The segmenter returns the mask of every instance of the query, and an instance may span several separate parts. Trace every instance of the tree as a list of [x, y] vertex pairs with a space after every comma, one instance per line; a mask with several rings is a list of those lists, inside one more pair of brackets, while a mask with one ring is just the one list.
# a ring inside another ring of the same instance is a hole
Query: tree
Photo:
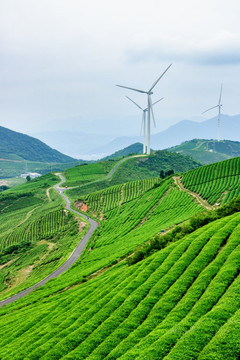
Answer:
[[32, 178], [28, 175], [26, 178], [27, 181], [29, 182], [31, 179]]
[[163, 170], [161, 170], [160, 173], [160, 178], [163, 179], [164, 179], [165, 175]]

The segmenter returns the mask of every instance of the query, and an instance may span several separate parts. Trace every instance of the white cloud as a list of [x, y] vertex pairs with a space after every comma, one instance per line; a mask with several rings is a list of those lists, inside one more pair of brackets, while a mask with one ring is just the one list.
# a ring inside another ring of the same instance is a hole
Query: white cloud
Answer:
[[136, 62], [149, 60], [153, 61], [155, 60], [159, 61], [159, 59], [171, 61], [179, 61], [195, 63], [196, 65], [200, 64], [205, 65], [223, 65], [240, 63], [240, 33], [232, 33], [224, 32], [226, 33], [221, 33], [214, 37], [196, 41], [191, 40], [181, 37], [165, 37], [159, 36], [148, 38], [145, 34], [136, 36], [133, 40], [127, 52], [129, 59]]
[[[211, 100], [219, 90], [220, 83], [224, 81], [224, 96], [225, 108], [228, 113], [239, 112], [238, 101], [240, 89], [239, 79], [240, 71], [239, 63], [240, 55], [240, 25], [239, 20], [240, 4], [238, 0], [167, 0], [123, 0], [119, 1], [103, 0], [2, 0], [0, 4], [0, 75], [1, 79], [0, 94], [0, 117], [2, 125], [24, 131], [32, 132], [50, 128], [56, 125], [55, 119], [68, 119], [74, 117], [79, 118], [79, 127], [98, 132], [124, 135], [127, 131], [132, 134], [139, 133], [139, 115], [135, 108], [126, 102], [124, 96], [128, 94], [113, 85], [117, 83], [148, 88], [168, 64], [173, 62], [173, 66], [156, 88], [156, 96], [164, 96], [165, 100], [156, 110], [156, 118], [163, 119], [157, 130], [181, 119], [197, 115], [206, 107], [211, 106]], [[57, 123], [60, 128], [75, 127], [75, 123], [63, 120]], [[146, 98], [132, 94], [138, 100], [144, 107]]]

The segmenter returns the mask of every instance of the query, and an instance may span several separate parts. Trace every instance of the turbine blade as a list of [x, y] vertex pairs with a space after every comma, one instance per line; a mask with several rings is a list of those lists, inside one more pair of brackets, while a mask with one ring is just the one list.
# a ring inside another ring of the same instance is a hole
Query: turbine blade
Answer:
[[127, 96], [125, 97], [128, 99], [133, 103], [139, 108], [142, 110], [144, 109], [137, 104], [137, 103]]
[[128, 89], [142, 93], [146, 93], [148, 92], [137, 89], [133, 88], [120, 85], [115, 85], [119, 87]]
[[208, 109], [201, 113], [203, 114], [210, 110], [214, 109], [215, 108], [219, 107], [219, 105], [217, 105], [213, 107]]
[[150, 96], [150, 107], [153, 120], [153, 122], [156, 129], [156, 124], [155, 120], [152, 105], [153, 107], [151, 98]]
[[165, 98], [162, 98], [158, 100], [151, 105], [153, 106]]
[[161, 79], [171, 66], [173, 64], [170, 64], [167, 68], [162, 74], [154, 83], [148, 92], [151, 92], [156, 85], [159, 81]]
[[221, 105], [222, 89], [223, 85], [222, 83], [221, 85], [220, 94], [219, 101], [219, 105]]

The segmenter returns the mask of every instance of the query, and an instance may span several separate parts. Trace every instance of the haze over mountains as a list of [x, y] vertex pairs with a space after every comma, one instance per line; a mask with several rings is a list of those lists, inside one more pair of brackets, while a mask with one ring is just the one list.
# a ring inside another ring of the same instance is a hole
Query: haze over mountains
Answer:
[[[111, 154], [136, 142], [142, 142], [142, 137], [124, 136], [113, 138], [112, 136], [96, 134], [88, 134], [74, 129], [66, 132], [64, 131], [49, 132], [35, 133], [34, 136], [45, 142], [52, 147], [68, 155], [76, 158], [91, 159], [98, 159]], [[151, 147], [156, 150], [163, 149], [178, 145], [182, 142], [196, 138], [207, 139], [217, 139], [217, 117], [215, 117], [201, 122], [197, 122], [189, 120], [184, 120], [159, 133], [155, 134], [151, 136]], [[221, 139], [240, 141], [240, 114], [232, 116], [226, 115], [222, 115], [221, 120]]]

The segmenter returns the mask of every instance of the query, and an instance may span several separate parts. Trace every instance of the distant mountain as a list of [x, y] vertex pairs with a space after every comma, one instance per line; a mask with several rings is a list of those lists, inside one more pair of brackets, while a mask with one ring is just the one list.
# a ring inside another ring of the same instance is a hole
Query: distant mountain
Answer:
[[191, 156], [192, 158], [205, 164], [208, 164], [235, 157], [240, 156], [240, 142], [236, 141], [225, 140], [218, 142], [219, 141], [200, 139], [193, 139], [185, 142], [179, 145], [166, 150], [170, 150], [169, 151]]
[[0, 159], [17, 160], [22, 160], [43, 162], [62, 163], [68, 163], [76, 161], [76, 159], [65, 155], [56, 150], [53, 149], [41, 141], [37, 139], [27, 135], [10, 130], [6, 128], [0, 126]]
[[[38, 138], [56, 149], [73, 157], [89, 160], [99, 159], [100, 158], [105, 157], [131, 145], [138, 142], [142, 142], [142, 137], [138, 136], [134, 137], [135, 136], [130, 137], [126, 136], [116, 137], [108, 135], [89, 133], [82, 131], [75, 130], [73, 125], [73, 130], [65, 131], [56, 131], [42, 132], [31, 134], [33, 136]], [[175, 146], [185, 141], [195, 139], [193, 138], [212, 139], [217, 138], [217, 117], [200, 122], [197, 122], [189, 120], [183, 120], [176, 124], [171, 126], [166, 130], [151, 136], [151, 147], [156, 150], [159, 150]], [[221, 124], [221, 138], [236, 141], [240, 141], [240, 115], [230, 116], [226, 115], [222, 115]]]
[[[175, 146], [182, 143], [182, 142], [198, 138], [205, 139], [217, 139], [217, 117], [215, 117], [202, 122], [198, 122], [187, 120], [183, 120], [176, 124], [171, 126], [166, 130], [151, 136], [151, 147], [156, 150], [164, 149]], [[234, 141], [240, 141], [240, 115], [230, 116], [226, 115], [222, 115], [221, 122], [221, 138]], [[113, 140], [104, 146], [93, 150], [96, 153], [101, 153], [110, 154], [115, 152], [134, 143], [143, 141], [141, 137], [118, 137]]]

